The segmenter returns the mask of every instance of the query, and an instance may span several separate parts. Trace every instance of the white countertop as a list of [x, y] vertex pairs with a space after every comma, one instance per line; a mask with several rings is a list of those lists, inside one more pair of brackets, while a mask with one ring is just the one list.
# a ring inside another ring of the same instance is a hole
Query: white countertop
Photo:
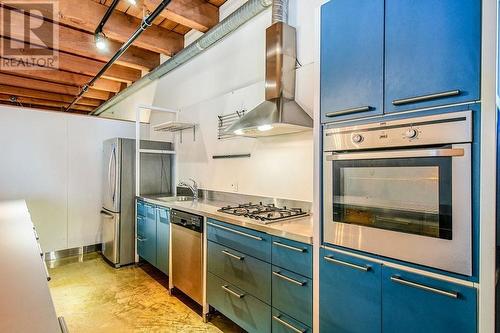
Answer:
[[264, 232], [268, 234], [285, 238], [305, 243], [312, 244], [313, 238], [313, 229], [312, 216], [308, 216], [303, 218], [298, 218], [277, 222], [267, 224], [263, 224], [249, 218], [229, 214], [217, 211], [222, 207], [228, 205], [228, 203], [201, 199], [197, 201], [168, 201], [159, 199], [154, 196], [140, 196], [144, 201], [166, 207], [180, 210], [204, 216], [228, 223], [260, 231]]
[[0, 332], [33, 333], [48, 333], [61, 332], [48, 286], [45, 268], [40, 253], [34, 233], [30, 215], [25, 202], [21, 201], [0, 202], [0, 255], [3, 259], [0, 275]]

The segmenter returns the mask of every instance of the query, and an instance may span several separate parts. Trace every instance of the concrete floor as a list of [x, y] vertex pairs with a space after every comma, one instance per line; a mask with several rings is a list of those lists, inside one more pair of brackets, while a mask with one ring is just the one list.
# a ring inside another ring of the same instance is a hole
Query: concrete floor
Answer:
[[180, 293], [173, 296], [168, 295], [167, 287], [168, 281], [167, 277], [148, 264], [137, 266], [133, 265], [117, 269], [112, 268], [96, 253], [83, 256], [61, 259], [56, 262], [51, 262], [49, 270], [52, 278], [49, 284], [56, 310], [59, 316], [64, 316], [70, 333], [157, 332], [179, 332], [186, 333], [197, 332], [217, 333], [221, 332], [238, 333], [243, 331], [227, 319], [219, 315], [213, 317], [210, 323], [206, 324], [202, 322], [201, 313], [201, 307]]

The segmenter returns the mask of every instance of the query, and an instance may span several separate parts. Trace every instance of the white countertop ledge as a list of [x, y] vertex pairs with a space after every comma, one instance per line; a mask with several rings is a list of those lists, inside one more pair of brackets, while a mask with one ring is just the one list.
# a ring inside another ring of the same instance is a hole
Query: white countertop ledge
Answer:
[[259, 231], [272, 235], [281, 237], [292, 240], [309, 244], [313, 244], [313, 233], [312, 214], [306, 217], [274, 222], [267, 224], [263, 224], [249, 218], [218, 212], [221, 207], [229, 205], [228, 203], [201, 199], [194, 201], [167, 201], [159, 199], [154, 196], [149, 196], [145, 195], [138, 198], [147, 202], [165, 207], [179, 210], [203, 216], [231, 224]]

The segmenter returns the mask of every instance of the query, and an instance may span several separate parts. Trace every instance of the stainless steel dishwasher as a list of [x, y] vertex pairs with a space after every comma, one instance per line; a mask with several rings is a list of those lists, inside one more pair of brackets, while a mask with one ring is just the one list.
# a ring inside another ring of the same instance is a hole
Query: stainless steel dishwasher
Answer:
[[171, 211], [172, 261], [172, 278], [173, 286], [187, 295], [199, 304], [202, 304], [202, 277], [203, 239], [202, 235], [203, 229], [203, 217], [173, 209]]

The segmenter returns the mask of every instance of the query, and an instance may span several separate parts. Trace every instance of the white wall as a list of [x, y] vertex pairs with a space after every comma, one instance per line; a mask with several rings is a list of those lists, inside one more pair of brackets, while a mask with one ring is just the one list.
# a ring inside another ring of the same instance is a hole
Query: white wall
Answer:
[[[241, 109], [250, 110], [264, 100], [265, 58], [265, 30], [271, 23], [270, 8], [199, 56], [158, 80], [155, 85], [151, 85], [112, 108], [104, 115], [132, 119], [136, 102], [164, 107], [180, 109], [180, 120], [198, 123], [196, 142], [192, 142], [191, 135], [185, 132], [183, 143], [177, 145], [178, 155], [177, 173], [179, 179], [196, 178], [203, 188], [226, 191], [236, 190], [231, 185], [236, 184], [239, 193], [269, 196], [312, 201], [313, 153], [312, 131], [299, 134], [256, 139], [240, 138], [221, 141], [217, 139], [217, 115], [228, 114]], [[314, 45], [314, 23], [315, 9], [321, 0], [291, 0], [289, 23], [297, 28], [298, 59], [303, 66], [297, 70], [296, 100], [312, 116], [314, 77], [313, 73]], [[212, 154], [252, 153], [251, 159], [213, 160]], [[220, 11], [225, 14], [242, 0], [229, 0]]]
[[135, 137], [134, 123], [91, 117], [65, 114], [60, 112], [50, 112], [12, 107], [0, 106], [0, 200], [19, 199], [26, 199], [34, 222], [40, 235], [43, 251], [50, 251], [100, 243], [101, 176], [102, 140], [114, 137]]

